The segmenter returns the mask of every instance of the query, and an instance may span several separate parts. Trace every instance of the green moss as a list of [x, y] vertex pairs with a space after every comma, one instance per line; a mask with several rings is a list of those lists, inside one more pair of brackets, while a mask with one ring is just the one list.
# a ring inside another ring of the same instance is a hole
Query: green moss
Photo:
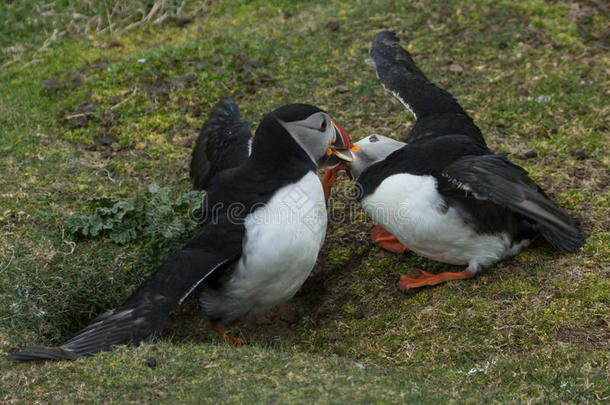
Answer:
[[334, 266], [341, 266], [345, 264], [350, 260], [351, 254], [351, 248], [347, 247], [339, 248], [332, 249], [329, 253], [328, 258], [330, 263]]

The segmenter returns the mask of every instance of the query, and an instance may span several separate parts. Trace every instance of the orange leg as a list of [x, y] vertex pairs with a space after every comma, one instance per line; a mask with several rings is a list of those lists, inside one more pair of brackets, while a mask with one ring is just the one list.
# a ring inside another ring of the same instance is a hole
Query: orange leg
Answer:
[[244, 340], [240, 338], [236, 338], [227, 334], [220, 326], [218, 326], [216, 322], [212, 321], [210, 321], [211, 324], [213, 328], [217, 333], [219, 336], [221, 340], [232, 345], [237, 346], [245, 345], [245, 341]]
[[401, 243], [398, 240], [395, 236], [391, 234], [379, 225], [375, 225], [370, 232], [371, 239], [375, 243], [381, 248], [388, 251], [398, 254], [406, 253], [410, 250]]
[[402, 292], [406, 292], [409, 289], [420, 288], [418, 287], [435, 285], [446, 281], [468, 279], [475, 276], [466, 269], [460, 272], [445, 272], [437, 274], [433, 274], [423, 271], [416, 275], [402, 275], [398, 282], [398, 287]]

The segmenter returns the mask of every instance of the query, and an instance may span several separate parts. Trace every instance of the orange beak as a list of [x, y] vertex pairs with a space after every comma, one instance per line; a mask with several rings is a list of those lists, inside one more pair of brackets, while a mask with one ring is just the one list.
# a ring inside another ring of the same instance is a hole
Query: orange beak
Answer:
[[354, 158], [352, 151], [358, 151], [358, 146], [354, 145], [346, 131], [339, 125], [335, 122], [331, 121], [335, 131], [335, 136], [327, 152], [329, 156], [325, 165], [328, 169], [325, 174], [322, 180], [323, 189], [324, 189], [325, 200], [327, 201], [330, 194], [331, 188], [337, 178], [339, 170], [347, 170], [346, 162], [352, 162]]
[[337, 165], [343, 161], [352, 162], [354, 158], [351, 151], [356, 151], [359, 149], [357, 145], [354, 145], [346, 131], [335, 122], [331, 121], [335, 131], [334, 137], [327, 151], [328, 158], [325, 164], [326, 167], [331, 168]]

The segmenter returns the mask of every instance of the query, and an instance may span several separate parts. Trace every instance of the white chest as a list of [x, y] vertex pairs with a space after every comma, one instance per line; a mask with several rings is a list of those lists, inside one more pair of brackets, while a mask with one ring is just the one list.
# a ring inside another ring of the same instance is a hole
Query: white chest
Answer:
[[240, 299], [251, 300], [252, 313], [263, 311], [276, 304], [293, 296], [310, 274], [317, 259], [319, 250], [324, 240], [327, 224], [327, 215], [322, 187], [319, 178], [311, 171], [298, 182], [279, 189], [267, 204], [258, 208], [246, 218], [245, 224], [246, 230], [242, 256], [229, 283], [228, 294]]
[[417, 176], [403, 173], [387, 177], [372, 194], [363, 199], [362, 206], [375, 222], [379, 224], [399, 239], [399, 241], [418, 254], [442, 262], [459, 265], [469, 265], [469, 270], [474, 272], [505, 257], [516, 253], [511, 248], [511, 242], [506, 234], [480, 234], [467, 224], [454, 207], [443, 210], [444, 201], [436, 189], [436, 180], [431, 176]]

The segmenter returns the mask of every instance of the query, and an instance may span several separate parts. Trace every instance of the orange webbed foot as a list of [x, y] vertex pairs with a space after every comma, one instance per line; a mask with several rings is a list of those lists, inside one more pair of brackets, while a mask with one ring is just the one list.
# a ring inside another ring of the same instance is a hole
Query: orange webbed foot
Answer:
[[410, 250], [401, 243], [400, 243], [396, 237], [387, 231], [379, 225], [376, 225], [371, 229], [370, 234], [371, 240], [381, 248], [388, 251], [398, 254], [406, 253]]
[[221, 340], [225, 342], [234, 346], [241, 346], [246, 344], [246, 343], [244, 339], [234, 337], [227, 334], [216, 322], [212, 321], [210, 321], [211, 324], [213, 328], [219, 336]]
[[436, 285], [446, 281], [468, 279], [475, 276], [466, 269], [460, 272], [446, 272], [435, 274], [423, 271], [415, 275], [402, 275], [397, 283], [398, 287], [403, 293], [410, 289], [419, 288], [419, 287]]

